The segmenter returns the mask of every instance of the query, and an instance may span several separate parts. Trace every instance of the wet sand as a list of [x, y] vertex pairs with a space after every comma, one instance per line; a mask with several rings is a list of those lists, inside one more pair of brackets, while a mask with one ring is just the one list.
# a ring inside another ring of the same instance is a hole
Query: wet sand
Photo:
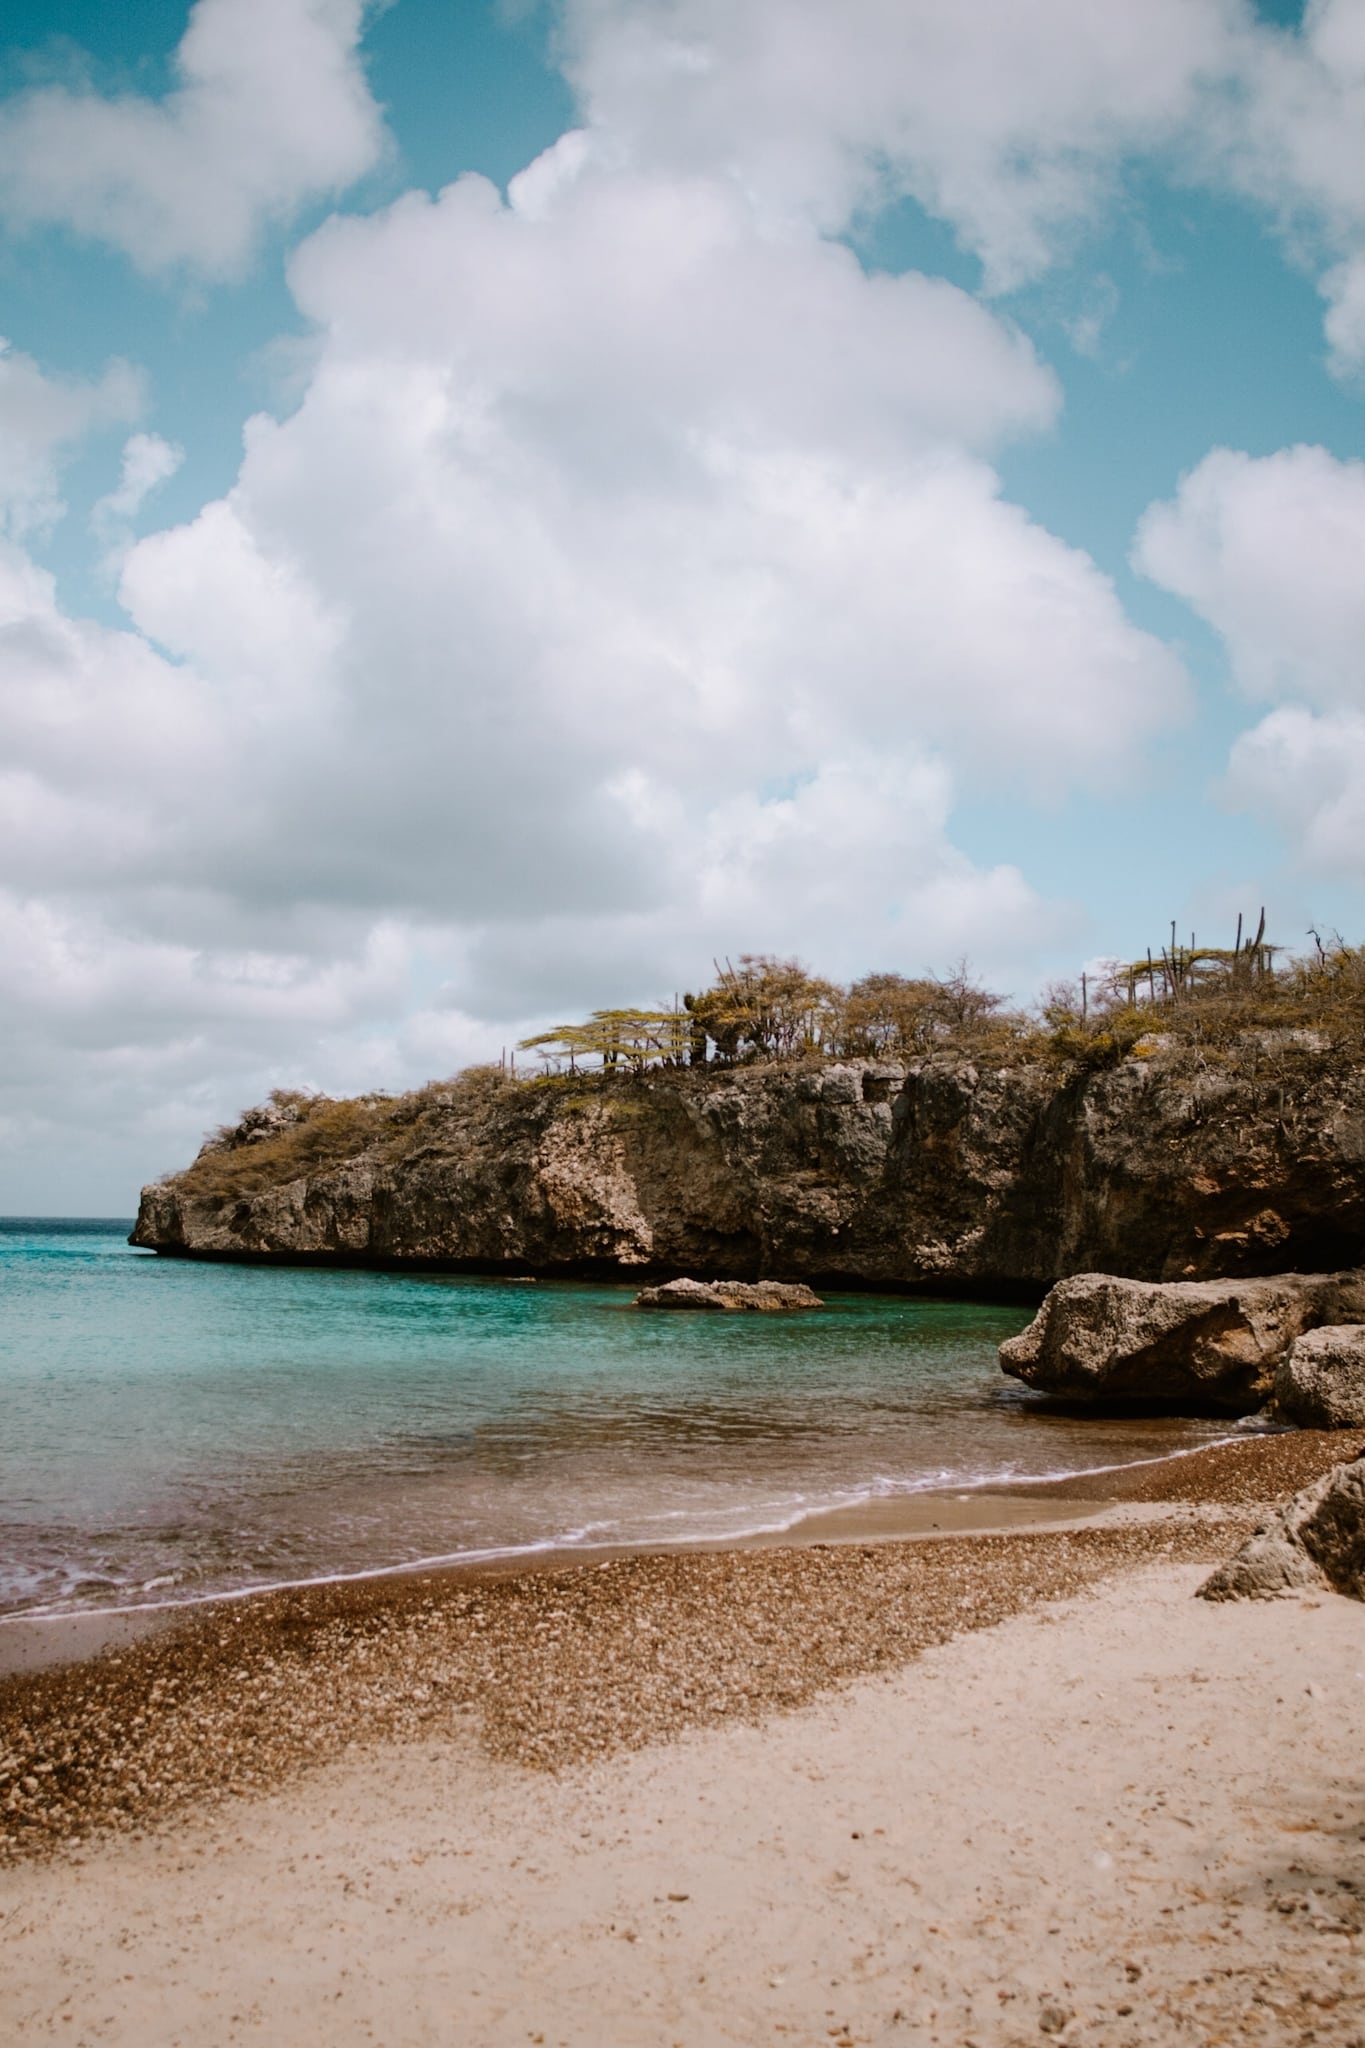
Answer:
[[924, 1648], [1144, 1562], [1175, 1558], [1216, 1562], [1250, 1526], [1250, 1511], [1352, 1453], [1339, 1436], [1261, 1436], [1070, 1485], [1071, 1493], [912, 1497], [810, 1519], [784, 1541], [757, 1540], [748, 1547], [554, 1561], [518, 1573], [420, 1572], [328, 1583], [150, 1614], [6, 1629], [27, 1664], [0, 1680], [0, 1856], [25, 1857], [95, 1829], [136, 1830], [198, 1803], [278, 1786], [357, 1739], [417, 1739], [432, 1731], [472, 1730], [490, 1755], [551, 1769], [732, 1717], [752, 1720], [903, 1662]]
[[89, 1659], [0, 1681], [0, 2037], [131, 2044], [540, 2042], [649, 2048], [771, 2041], [999, 2046], [1056, 2038], [1117, 2048], [1192, 2041], [1359, 2042], [1365, 1880], [1365, 1613], [1333, 1595], [1215, 1608], [1189, 1596], [1270, 1499], [1356, 1451], [1354, 1441], [1304, 1435], [1248, 1439], [1050, 1494], [951, 1501], [969, 1514], [1035, 1513], [1049, 1520], [973, 1533], [947, 1529], [944, 1497], [916, 1499], [911, 1529], [816, 1518], [782, 1545], [616, 1558], [515, 1575], [409, 1574], [215, 1603]]
[[[663, 1555], [926, 1538], [1046, 1527], [1091, 1525], [1122, 1506], [1180, 1503], [1251, 1507], [1297, 1490], [1332, 1465], [1365, 1451], [1353, 1436], [1311, 1431], [1246, 1437], [1168, 1458], [1054, 1480], [1006, 1482], [996, 1490], [949, 1491], [889, 1497], [846, 1508], [815, 1512], [789, 1529], [668, 1550]], [[196, 1604], [89, 1612], [46, 1618], [11, 1617], [0, 1620], [0, 1687], [10, 1677], [92, 1657], [172, 1627], [192, 1626], [212, 1611], [272, 1597], [267, 1591]], [[421, 1573], [444, 1584], [564, 1571], [651, 1553], [607, 1547], [545, 1552], [534, 1560], [514, 1559]], [[400, 1587], [413, 1574], [400, 1569], [338, 1584]]]

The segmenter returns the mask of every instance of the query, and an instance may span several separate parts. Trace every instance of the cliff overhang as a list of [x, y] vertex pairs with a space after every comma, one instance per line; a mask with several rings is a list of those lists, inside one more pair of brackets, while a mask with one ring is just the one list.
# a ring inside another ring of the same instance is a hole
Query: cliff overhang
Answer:
[[1061, 1070], [1042, 1061], [992, 1067], [954, 1056], [910, 1061], [791, 1062], [540, 1083], [479, 1074], [400, 1098], [336, 1104], [281, 1097], [209, 1142], [190, 1168], [144, 1189], [132, 1242], [168, 1256], [633, 1281], [692, 1276], [1035, 1300], [1064, 1276], [1094, 1270], [1146, 1280], [1200, 1280], [1357, 1266], [1365, 1253], [1365, 1066], [1323, 1051], [1249, 1044], [1215, 1061], [1181, 1048], [1092, 1071]]

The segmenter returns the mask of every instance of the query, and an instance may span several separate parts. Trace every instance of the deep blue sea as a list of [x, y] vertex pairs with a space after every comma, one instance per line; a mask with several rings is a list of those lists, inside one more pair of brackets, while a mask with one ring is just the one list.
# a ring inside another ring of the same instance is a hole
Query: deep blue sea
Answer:
[[650, 1545], [786, 1528], [813, 1510], [892, 1495], [1120, 1463], [1184, 1447], [1218, 1434], [1216, 1425], [1053, 1416], [998, 1370], [994, 1347], [1028, 1320], [1024, 1310], [866, 1294], [833, 1295], [824, 1311], [776, 1316], [636, 1312], [630, 1287], [190, 1263], [131, 1251], [127, 1221], [0, 1219], [0, 1614], [173, 1601], [247, 1586], [357, 1572], [429, 1559], [468, 1559], [561, 1546]]

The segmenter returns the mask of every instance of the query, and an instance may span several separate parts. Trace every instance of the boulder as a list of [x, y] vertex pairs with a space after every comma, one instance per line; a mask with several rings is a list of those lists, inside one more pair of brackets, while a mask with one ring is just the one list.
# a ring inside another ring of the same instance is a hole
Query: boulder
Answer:
[[1050, 1291], [1029, 1328], [1000, 1346], [1001, 1369], [1042, 1392], [1085, 1403], [1144, 1402], [1184, 1412], [1244, 1415], [1261, 1407], [1271, 1394], [1277, 1368], [1296, 1338], [1319, 1325], [1365, 1321], [1365, 1272], [1353, 1270], [1334, 1274], [1287, 1274], [1272, 1278], [1197, 1282], [1145, 1282], [1089, 1272], [1062, 1281]]
[[1211, 1600], [1278, 1597], [1308, 1587], [1327, 1587], [1356, 1599], [1365, 1599], [1365, 1457], [1335, 1467], [1260, 1524], [1243, 1546], [1198, 1588], [1199, 1596]]
[[1273, 1389], [1274, 1405], [1281, 1416], [1306, 1428], [1327, 1429], [1365, 1428], [1365, 1325], [1323, 1325], [1297, 1338], [1276, 1372]]
[[704, 1282], [683, 1278], [658, 1287], [643, 1289], [635, 1298], [635, 1306], [653, 1309], [690, 1309], [720, 1311], [767, 1311], [816, 1309], [824, 1305], [820, 1297], [804, 1284], [768, 1281], [748, 1283], [727, 1280]]

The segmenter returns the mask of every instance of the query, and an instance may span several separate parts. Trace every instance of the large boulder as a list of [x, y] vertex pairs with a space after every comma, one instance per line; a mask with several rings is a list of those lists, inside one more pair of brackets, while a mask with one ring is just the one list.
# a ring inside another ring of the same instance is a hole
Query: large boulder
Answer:
[[818, 1309], [823, 1306], [822, 1299], [804, 1284], [768, 1281], [749, 1283], [727, 1280], [704, 1282], [682, 1278], [657, 1287], [640, 1290], [634, 1304], [642, 1308], [723, 1311], [765, 1311]]
[[1365, 1324], [1320, 1326], [1297, 1338], [1277, 1370], [1273, 1387], [1274, 1404], [1281, 1416], [1306, 1428], [1327, 1429], [1365, 1428]]
[[1326, 1586], [1354, 1598], [1365, 1599], [1365, 1457], [1335, 1467], [1263, 1522], [1235, 1555], [1215, 1571], [1197, 1591], [1204, 1599], [1274, 1598], [1306, 1588]]
[[1042, 1392], [1086, 1403], [1145, 1402], [1181, 1411], [1245, 1415], [1262, 1406], [1270, 1396], [1277, 1367], [1301, 1333], [1321, 1325], [1365, 1322], [1365, 1271], [1221, 1281], [1155, 1283], [1090, 1272], [1064, 1280], [1052, 1289], [1029, 1328], [1000, 1346], [1001, 1369]]

